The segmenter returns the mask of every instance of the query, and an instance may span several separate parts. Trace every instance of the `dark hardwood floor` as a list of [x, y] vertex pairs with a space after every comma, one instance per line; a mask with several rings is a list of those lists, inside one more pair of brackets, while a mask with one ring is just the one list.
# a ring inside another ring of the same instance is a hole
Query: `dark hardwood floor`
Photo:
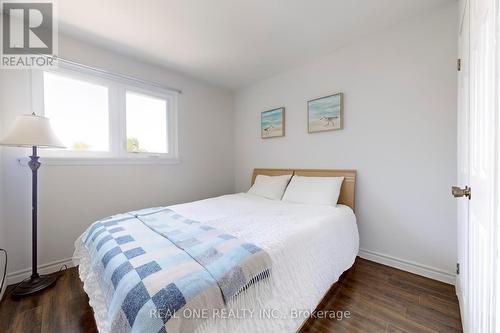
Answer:
[[351, 312], [351, 318], [342, 320], [330, 319], [309, 319], [302, 329], [300, 333], [313, 332], [404, 332], [462, 332], [461, 321], [458, 302], [454, 286], [362, 259], [358, 257], [353, 267], [342, 276], [339, 281], [328, 293], [318, 307], [318, 309], [347, 311]]
[[[309, 319], [302, 328], [301, 333], [312, 332], [392, 332], [461, 332], [461, 323], [457, 297], [453, 286], [422, 277], [358, 258], [352, 268], [342, 276], [338, 283], [331, 289], [316, 310], [339, 311], [349, 311], [350, 317], [342, 320], [332, 319]], [[91, 308], [88, 304], [88, 299], [82, 287], [76, 267], [66, 271], [55, 286], [34, 296], [18, 299], [7, 297], [0, 303], [0, 332], [65, 332], [97, 332]]]

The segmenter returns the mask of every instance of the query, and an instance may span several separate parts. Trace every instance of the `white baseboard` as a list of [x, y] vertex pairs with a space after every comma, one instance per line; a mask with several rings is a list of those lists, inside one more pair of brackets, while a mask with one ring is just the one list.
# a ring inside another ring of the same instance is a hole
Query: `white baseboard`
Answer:
[[[42, 274], [47, 274], [55, 272], [59, 270], [64, 264], [69, 268], [74, 266], [72, 258], [67, 258], [61, 260], [55, 261], [45, 264], [38, 266], [38, 272]], [[13, 272], [7, 274], [7, 284], [9, 285], [17, 283], [31, 276], [32, 269], [30, 268], [25, 269]]]
[[362, 258], [399, 269], [436, 280], [446, 283], [450, 284], [455, 285], [456, 281], [456, 275], [452, 273], [436, 268], [421, 264], [387, 255], [364, 249], [359, 249], [359, 256]]

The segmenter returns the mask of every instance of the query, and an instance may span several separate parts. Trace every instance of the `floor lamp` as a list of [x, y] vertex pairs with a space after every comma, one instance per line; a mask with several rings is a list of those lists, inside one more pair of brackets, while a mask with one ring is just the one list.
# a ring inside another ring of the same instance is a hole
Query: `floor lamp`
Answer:
[[32, 155], [28, 164], [32, 172], [32, 273], [30, 278], [20, 283], [12, 292], [12, 296], [22, 296], [29, 295], [42, 290], [54, 284], [59, 276], [59, 274], [41, 275], [37, 273], [37, 171], [41, 165], [37, 152], [37, 148], [64, 148], [63, 144], [54, 133], [52, 129], [48, 118], [42, 117], [34, 113], [30, 115], [24, 115], [18, 116], [2, 140], [0, 140], [0, 145], [20, 147], [28, 147], [32, 148]]

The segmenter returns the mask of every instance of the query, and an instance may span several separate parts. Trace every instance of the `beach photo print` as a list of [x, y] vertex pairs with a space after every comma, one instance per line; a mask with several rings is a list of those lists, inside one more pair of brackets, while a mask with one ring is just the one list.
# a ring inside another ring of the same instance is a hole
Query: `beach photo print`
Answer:
[[277, 137], [281, 137], [285, 135], [285, 108], [281, 107], [267, 111], [261, 112], [261, 136], [263, 139]]
[[308, 132], [311, 133], [342, 129], [343, 125], [343, 94], [340, 93], [335, 94], [315, 99], [308, 101]]

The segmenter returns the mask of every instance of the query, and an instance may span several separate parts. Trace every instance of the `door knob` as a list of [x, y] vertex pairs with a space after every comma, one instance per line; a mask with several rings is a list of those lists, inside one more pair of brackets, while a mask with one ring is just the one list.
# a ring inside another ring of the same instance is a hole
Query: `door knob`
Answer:
[[468, 197], [469, 201], [471, 198], [471, 188], [470, 188], [467, 186], [464, 188], [463, 189], [457, 186], [453, 186], [452, 189], [452, 195], [457, 198], [462, 197]]

